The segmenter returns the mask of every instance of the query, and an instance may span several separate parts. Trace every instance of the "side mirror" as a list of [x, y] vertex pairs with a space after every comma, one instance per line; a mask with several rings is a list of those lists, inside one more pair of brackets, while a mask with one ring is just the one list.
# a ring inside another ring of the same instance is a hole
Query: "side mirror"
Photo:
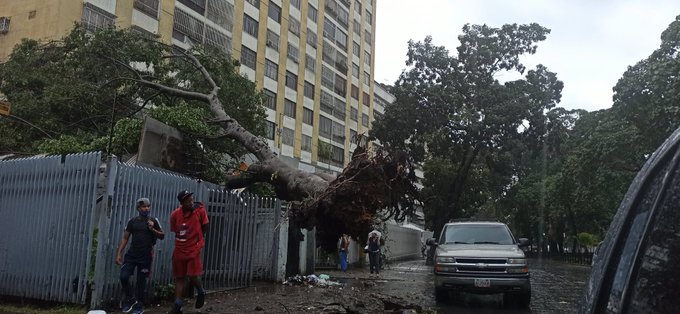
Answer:
[[436, 238], [429, 238], [428, 240], [427, 238], [426, 244], [429, 246], [434, 246], [438, 245], [436, 241]]
[[521, 247], [526, 247], [530, 245], [530, 241], [526, 238], [519, 238], [519, 242], [518, 246]]

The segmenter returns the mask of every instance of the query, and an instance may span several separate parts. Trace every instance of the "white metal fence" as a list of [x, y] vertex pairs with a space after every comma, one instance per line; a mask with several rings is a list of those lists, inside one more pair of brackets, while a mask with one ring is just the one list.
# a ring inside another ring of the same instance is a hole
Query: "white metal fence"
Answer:
[[[0, 212], [4, 217], [0, 222], [0, 294], [54, 301], [77, 303], [89, 303], [94, 307], [106, 302], [118, 300], [120, 293], [119, 274], [120, 268], [114, 263], [116, 249], [121, 240], [127, 221], [136, 215], [135, 200], [141, 197], [149, 198], [152, 204], [151, 215], [158, 218], [167, 238], [156, 243], [149, 292], [157, 285], [165, 285], [172, 282], [171, 261], [174, 239], [169, 229], [170, 212], [179, 205], [175, 195], [185, 189], [195, 193], [195, 200], [205, 202], [210, 222], [204, 253], [204, 281], [207, 289], [217, 290], [250, 286], [253, 278], [275, 280], [275, 275], [281, 207], [280, 200], [232, 193], [213, 184], [160, 170], [122, 164], [114, 158], [101, 168], [101, 153], [84, 154], [4, 161], [0, 161]], [[105, 169], [105, 173], [100, 176], [100, 169]]]
[[101, 158], [99, 152], [75, 155], [20, 159], [0, 162], [0, 215], [4, 218], [0, 219], [0, 294], [39, 299], [78, 303], [85, 303], [88, 280], [86, 271], [91, 262], [89, 249], [92, 245], [93, 223], [93, 211], [96, 201], [98, 172]]

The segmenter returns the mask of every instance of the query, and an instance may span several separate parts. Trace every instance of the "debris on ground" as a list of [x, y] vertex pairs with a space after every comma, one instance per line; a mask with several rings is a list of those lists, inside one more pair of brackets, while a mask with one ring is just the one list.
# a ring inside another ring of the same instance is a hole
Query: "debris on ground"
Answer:
[[284, 285], [290, 285], [288, 286], [296, 285], [319, 286], [337, 286], [341, 285], [339, 282], [331, 281], [329, 275], [323, 275], [317, 276], [313, 274], [305, 276], [299, 274], [294, 276], [286, 278], [288, 279], [283, 282]]

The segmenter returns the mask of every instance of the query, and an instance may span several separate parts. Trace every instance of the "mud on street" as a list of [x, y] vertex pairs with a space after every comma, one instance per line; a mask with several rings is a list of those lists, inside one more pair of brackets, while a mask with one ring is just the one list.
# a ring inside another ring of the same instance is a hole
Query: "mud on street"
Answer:
[[[325, 274], [330, 276], [330, 280], [340, 284], [327, 286], [298, 284], [286, 285], [280, 283], [256, 282], [249, 288], [208, 294], [204, 308], [199, 311], [194, 309], [191, 301], [186, 304], [184, 313], [455, 313], [573, 313], [577, 311], [577, 305], [590, 272], [590, 267], [573, 265], [547, 260], [538, 260], [532, 259], [530, 265], [532, 289], [532, 297], [530, 309], [509, 308], [504, 305], [500, 295], [471, 295], [465, 294], [454, 302], [436, 303], [434, 299], [432, 267], [425, 265], [423, 260], [399, 262], [388, 266], [381, 272], [380, 277], [371, 276], [366, 268], [350, 268], [347, 272], [319, 270], [316, 275]], [[170, 303], [147, 307], [145, 313], [165, 313], [170, 309]]]

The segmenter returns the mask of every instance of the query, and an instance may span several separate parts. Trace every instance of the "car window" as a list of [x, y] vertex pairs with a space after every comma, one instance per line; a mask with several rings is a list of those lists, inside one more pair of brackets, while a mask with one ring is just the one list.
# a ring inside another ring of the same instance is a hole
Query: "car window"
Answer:
[[513, 239], [509, 231], [505, 226], [499, 225], [451, 225], [446, 228], [443, 236], [444, 244], [503, 244], [505, 245], [514, 243]]
[[629, 313], [672, 313], [677, 312], [678, 300], [680, 293], [680, 281], [675, 279], [680, 273], [680, 205], [677, 198], [679, 191], [669, 191], [668, 197], [659, 211], [648, 236], [643, 243], [640, 252], [637, 271], [629, 282], [629, 289], [632, 289], [632, 296], [629, 300]]

